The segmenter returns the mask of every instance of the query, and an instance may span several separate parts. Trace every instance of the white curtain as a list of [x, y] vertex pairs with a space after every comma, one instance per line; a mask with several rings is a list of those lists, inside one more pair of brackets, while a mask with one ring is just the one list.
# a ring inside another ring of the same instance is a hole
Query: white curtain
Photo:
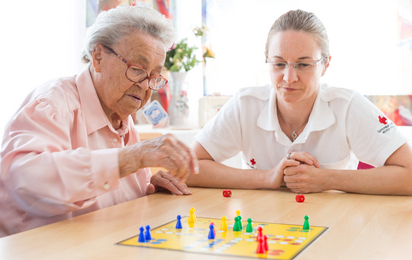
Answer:
[[25, 0], [17, 1], [3, 1], [0, 10], [0, 48], [1, 52], [0, 67], [0, 137], [2, 138], [5, 124], [14, 113], [29, 92], [41, 84], [55, 77], [69, 76], [79, 73], [85, 65], [80, 62], [86, 25], [86, 0], [45, 0], [39, 1]]

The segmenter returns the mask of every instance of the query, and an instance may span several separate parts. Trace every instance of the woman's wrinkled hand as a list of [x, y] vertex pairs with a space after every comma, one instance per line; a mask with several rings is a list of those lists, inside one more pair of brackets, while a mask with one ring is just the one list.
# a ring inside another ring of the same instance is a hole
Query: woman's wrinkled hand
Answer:
[[163, 171], [159, 171], [159, 172], [153, 175], [150, 180], [150, 183], [147, 188], [146, 195], [148, 195], [152, 194], [156, 192], [165, 191], [167, 190], [171, 192], [176, 195], [190, 195], [192, 194], [190, 190], [188, 188], [186, 184], [182, 183], [181, 183], [175, 178], [174, 178], [167, 173]]
[[185, 182], [189, 175], [199, 173], [199, 169], [197, 157], [193, 151], [171, 134], [168, 134], [155, 138], [139, 142], [129, 147], [122, 148], [122, 149], [119, 153], [119, 160], [120, 176], [123, 177], [135, 172], [139, 169], [147, 167], [162, 167], [167, 169], [169, 174], [177, 179], [181, 183]]

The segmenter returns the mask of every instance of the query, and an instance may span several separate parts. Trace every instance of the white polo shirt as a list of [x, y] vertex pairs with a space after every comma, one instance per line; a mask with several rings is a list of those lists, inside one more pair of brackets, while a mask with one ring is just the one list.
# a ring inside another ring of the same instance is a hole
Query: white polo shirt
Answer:
[[276, 108], [276, 93], [272, 86], [241, 88], [204, 127], [194, 138], [205, 148], [215, 161], [221, 162], [242, 152], [243, 168], [261, 169], [265, 170], [275, 167], [287, 153], [305, 151], [316, 157], [321, 164], [321, 168], [336, 169], [357, 169], [359, 161], [378, 167], [383, 165], [389, 156], [409, 139], [401, 134], [395, 124], [388, 119], [377, 107], [364, 97], [355, 91], [347, 89], [321, 85], [309, 120], [303, 131], [293, 143], [282, 131], [279, 124]]

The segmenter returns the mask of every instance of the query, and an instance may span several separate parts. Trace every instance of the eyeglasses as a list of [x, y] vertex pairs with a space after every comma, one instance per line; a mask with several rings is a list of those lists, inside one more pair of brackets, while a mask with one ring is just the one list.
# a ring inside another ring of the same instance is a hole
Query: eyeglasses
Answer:
[[310, 72], [314, 70], [317, 64], [319, 64], [322, 60], [326, 58], [327, 57], [324, 57], [320, 59], [321, 60], [310, 62], [303, 62], [289, 63], [266, 60], [266, 63], [268, 63], [272, 64], [273, 70], [276, 72], [282, 72], [290, 66], [292, 66], [295, 70], [297, 72]]
[[107, 49], [115, 55], [123, 62], [128, 66], [126, 70], [125, 75], [129, 80], [133, 82], [140, 83], [147, 79], [148, 79], [148, 82], [149, 88], [156, 91], [162, 89], [168, 82], [168, 80], [164, 78], [160, 75], [159, 76], [157, 75], [149, 76], [148, 72], [144, 69], [139, 66], [133, 64], [129, 64], [123, 57], [119, 55], [112, 49], [110, 47], [104, 46]]

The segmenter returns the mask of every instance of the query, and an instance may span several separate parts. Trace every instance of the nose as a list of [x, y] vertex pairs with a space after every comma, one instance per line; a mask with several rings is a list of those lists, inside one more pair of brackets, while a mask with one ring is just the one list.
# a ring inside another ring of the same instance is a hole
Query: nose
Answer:
[[151, 78], [147, 78], [142, 81], [138, 83], [136, 82], [135, 84], [139, 86], [141, 89], [145, 91], [149, 89], [149, 79]]
[[283, 80], [284, 80], [288, 83], [291, 83], [298, 80], [297, 74], [292, 64], [290, 65], [288, 65], [287, 68], [285, 68]]

